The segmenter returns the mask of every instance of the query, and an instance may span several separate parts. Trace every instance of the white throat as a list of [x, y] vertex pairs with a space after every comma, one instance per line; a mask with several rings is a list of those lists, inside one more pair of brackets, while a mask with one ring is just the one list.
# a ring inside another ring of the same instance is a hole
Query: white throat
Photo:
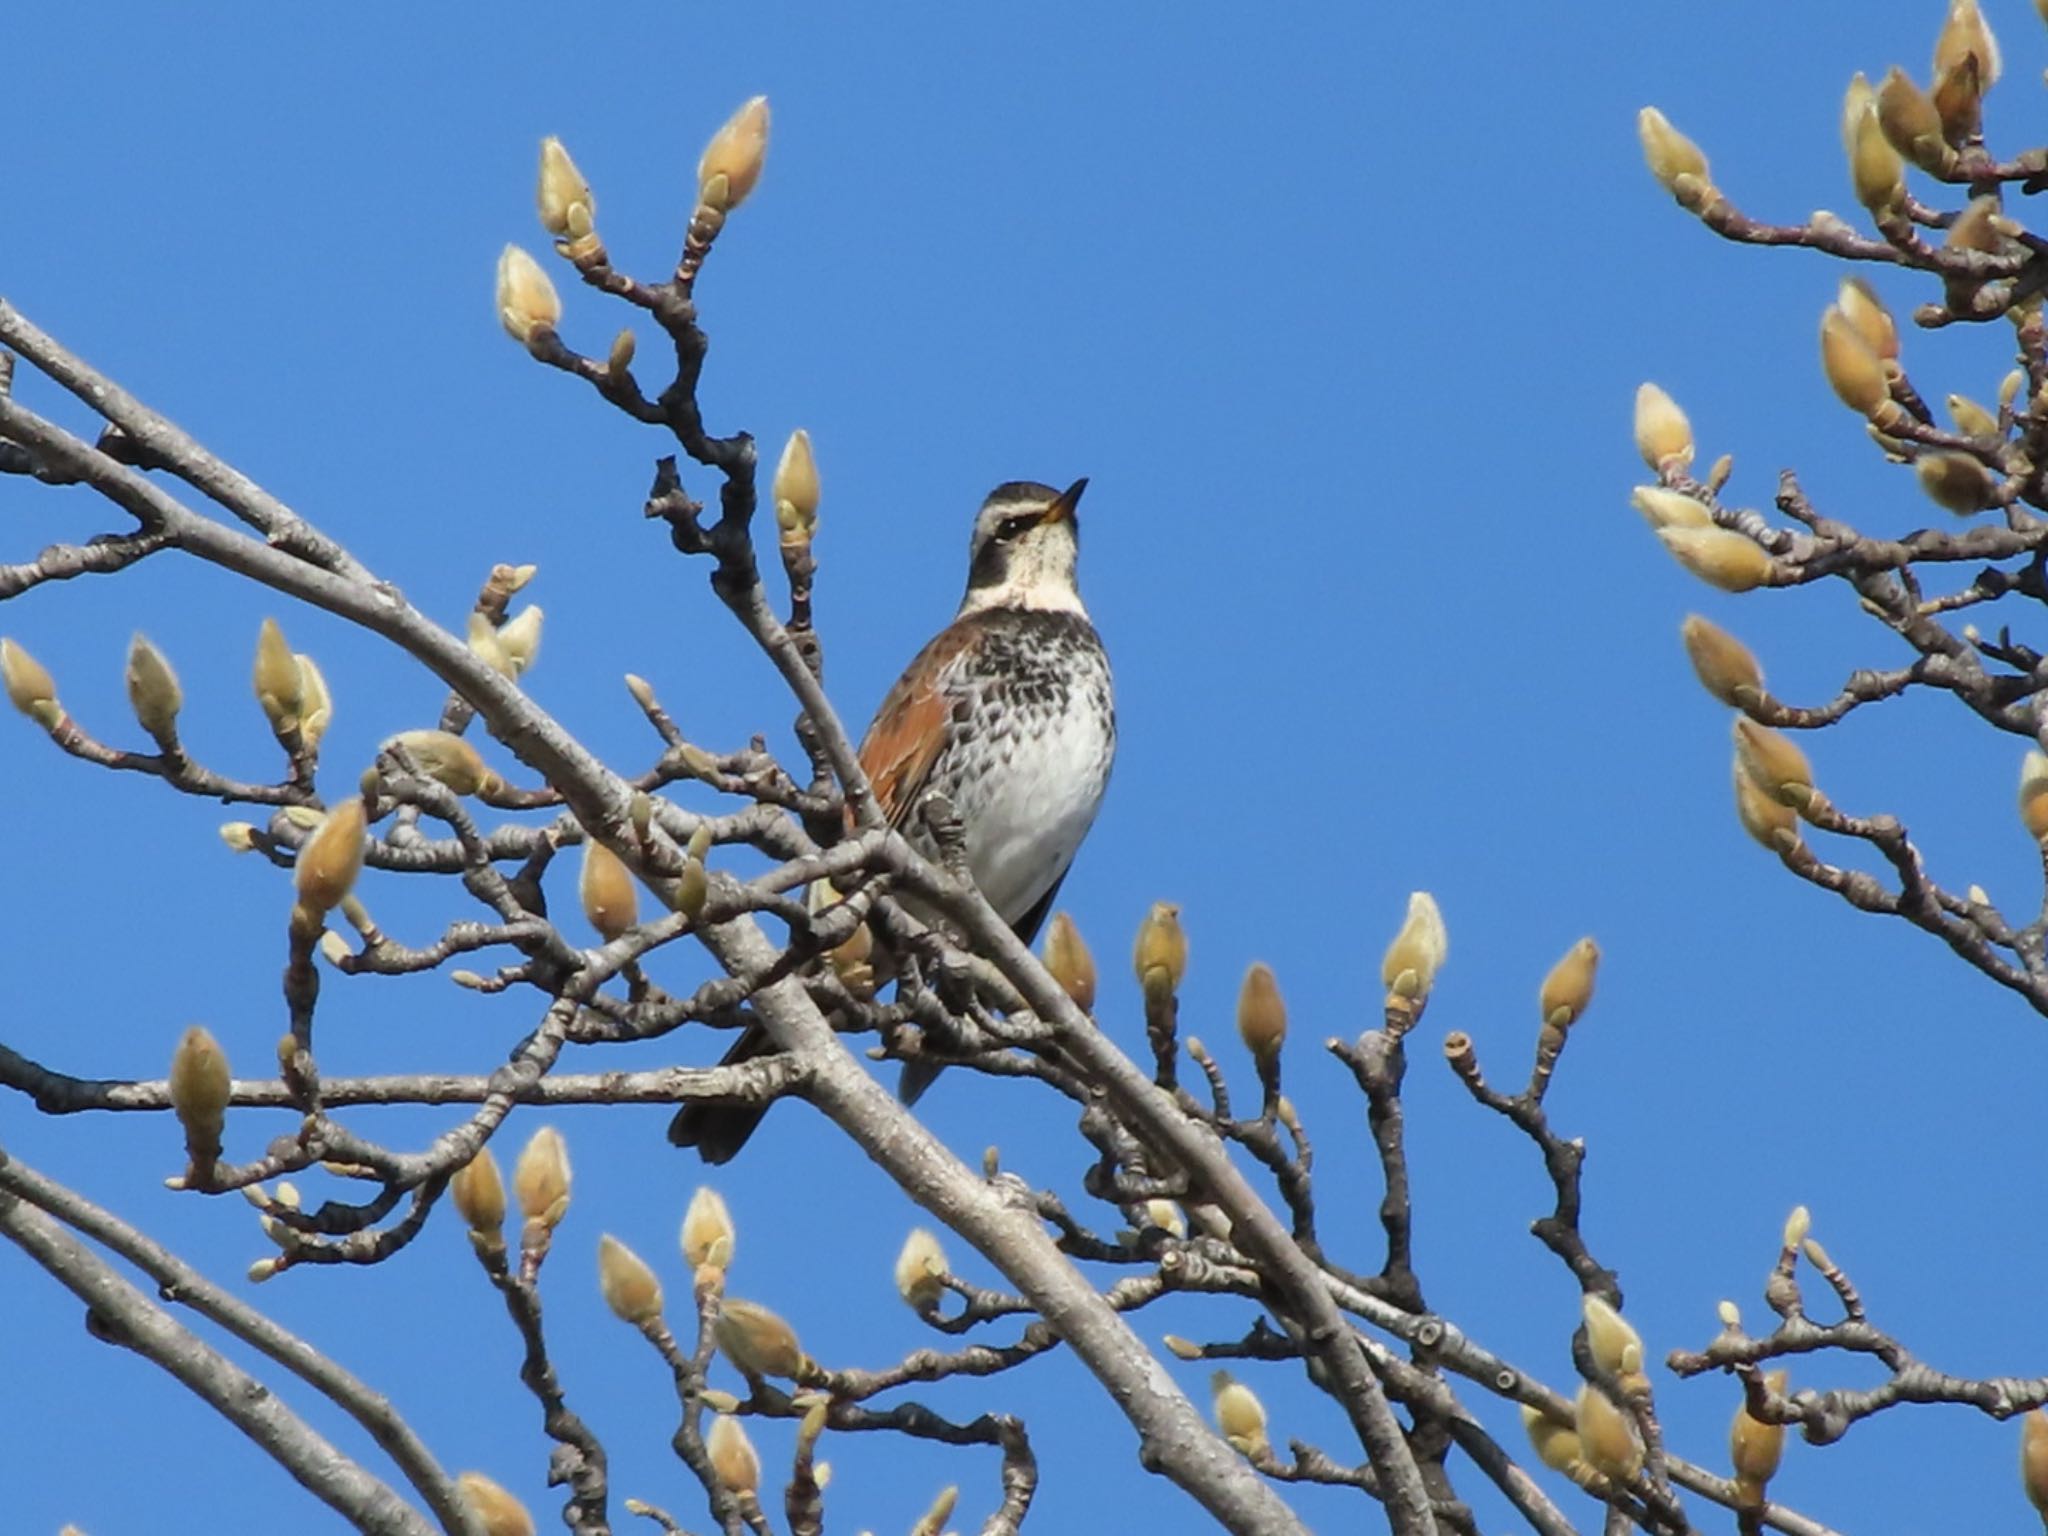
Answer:
[[1076, 587], [1056, 580], [1042, 580], [1037, 582], [1006, 582], [983, 588], [971, 588], [964, 596], [956, 617], [993, 609], [1013, 609], [1073, 613], [1086, 619], [1087, 613]]

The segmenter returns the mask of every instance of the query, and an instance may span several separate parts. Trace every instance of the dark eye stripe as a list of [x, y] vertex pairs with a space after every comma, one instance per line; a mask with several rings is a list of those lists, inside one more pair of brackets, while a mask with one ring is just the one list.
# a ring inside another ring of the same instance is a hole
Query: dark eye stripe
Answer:
[[997, 537], [1004, 539], [1014, 539], [1035, 525], [1041, 519], [1037, 513], [1007, 517], [998, 525]]

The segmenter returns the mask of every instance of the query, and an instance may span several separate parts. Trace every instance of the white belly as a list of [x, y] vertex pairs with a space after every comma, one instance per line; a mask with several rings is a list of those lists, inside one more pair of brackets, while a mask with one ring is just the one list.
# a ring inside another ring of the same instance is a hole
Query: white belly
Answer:
[[965, 829], [967, 865], [977, 885], [996, 912], [1012, 924], [1028, 913], [1067, 869], [1094, 819], [1104, 794], [1114, 750], [1113, 726], [1093, 708], [1077, 707], [1039, 721], [1039, 729], [1010, 732], [995, 744], [994, 762], [982, 773], [961, 777], [955, 805]]

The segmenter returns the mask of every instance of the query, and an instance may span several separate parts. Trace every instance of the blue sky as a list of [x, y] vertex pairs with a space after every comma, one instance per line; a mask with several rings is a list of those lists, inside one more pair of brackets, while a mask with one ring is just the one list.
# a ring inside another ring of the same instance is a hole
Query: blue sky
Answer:
[[[2040, 1020], [1924, 939], [1799, 886], [1737, 831], [1728, 801], [1726, 715], [1695, 687], [1676, 640], [1681, 616], [1703, 610], [1753, 643], [1782, 696], [1811, 702], [1896, 649], [1836, 591], [1723, 598], [1678, 571], [1628, 510], [1631, 392], [1656, 377], [1690, 410], [1706, 457], [1736, 453], [1735, 497], [1761, 505], [1787, 463], [1828, 510], [1894, 532], [1936, 517], [1819, 380], [1812, 335], [1836, 275], [1819, 257], [1724, 247], [1676, 210], [1641, 170], [1632, 118], [1652, 100], [1704, 144], [1729, 195], [1760, 216], [1851, 208], [1835, 121], [1849, 72], [1925, 67], [1940, 4], [1601, 4], [1535, 12], [1480, 6], [780, 8], [712, 5], [387, 13], [267, 7], [35, 9], [13, 17], [5, 293], [30, 316], [294, 504], [443, 621], [456, 623], [493, 560], [537, 561], [549, 635], [532, 693], [624, 768], [654, 750], [617, 678], [641, 671], [703, 744], [785, 743], [790, 704], [702, 585], [638, 514], [658, 442], [510, 346], [492, 318], [491, 264], [507, 239], [545, 249], [530, 208], [536, 142], [558, 132], [598, 190], [601, 226], [620, 264], [659, 276], [682, 236], [701, 141], [748, 94], [774, 102], [771, 162], [703, 280], [713, 427], [812, 431], [826, 484], [818, 606], [834, 693], [856, 723], [957, 598], [972, 508], [1001, 479], [1089, 477], [1082, 578], [1117, 669], [1123, 750], [1104, 815], [1063, 895], [1105, 966], [1108, 1028], [1142, 1039], [1123, 956], [1150, 900], [1183, 902], [1194, 949], [1184, 1016], [1250, 1084], [1227, 1017], [1245, 963], [1272, 962], [1293, 1008], [1290, 1089], [1317, 1137], [1324, 1217], [1371, 1269], [1377, 1186], [1354, 1089], [1317, 1043], [1374, 1021], [1379, 954], [1414, 887], [1438, 894], [1453, 948], [1408, 1078], [1421, 1272], [1430, 1303], [1512, 1359], [1566, 1384], [1575, 1287], [1524, 1230], [1548, 1199], [1533, 1151], [1464, 1099], [1433, 1043], [1464, 1028], [1499, 1081], [1527, 1062], [1537, 980], [1572, 939], [1596, 934], [1608, 959], [1551, 1101], [1560, 1128], [1588, 1139], [1588, 1232], [1655, 1353], [1706, 1342], [1723, 1295], [1752, 1316], [1785, 1211], [1802, 1200], [1882, 1322], [1938, 1367], [1966, 1374], [2043, 1369], [2041, 1183], [2027, 1156], [2047, 1046]], [[72, 763], [22, 725], [0, 732], [0, 960], [9, 1044], [86, 1075], [154, 1075], [194, 1019], [253, 1072], [279, 1031], [285, 880], [216, 840], [222, 810]], [[85, 1338], [73, 1305], [18, 1257], [0, 1254], [9, 1528], [117, 1533], [339, 1527], [164, 1377]], [[337, 623], [166, 556], [122, 578], [41, 589], [0, 612], [91, 727], [129, 741], [120, 658], [143, 627], [185, 676], [188, 742], [225, 771], [271, 769], [246, 667], [265, 613], [322, 662], [338, 699], [323, 788], [341, 793], [384, 735], [431, 722], [439, 691]], [[539, 1415], [514, 1384], [514, 1337], [451, 1221], [379, 1271], [292, 1273], [259, 1298], [392, 1395], [452, 1467], [480, 1467], [546, 1510]], [[567, 1390], [611, 1445], [615, 1492], [701, 1511], [665, 1444], [674, 1418], [666, 1374], [596, 1297], [596, 1235], [612, 1230], [682, 1282], [673, 1234], [698, 1175], [649, 1111], [561, 1115], [579, 1180], [545, 1292]], [[878, 1366], [925, 1341], [888, 1280], [912, 1208], [803, 1109], [787, 1108], [719, 1184], [742, 1229], [734, 1288], [784, 1310], [827, 1363]], [[1845, 808], [1902, 814], [1943, 878], [2027, 911], [2040, 866], [2010, 812], [2019, 747], [1909, 699], [1812, 744], [1820, 781]], [[1954, 1408], [1867, 1421], [1825, 1454], [1794, 1444], [1773, 1492], [1842, 1529], [2019, 1526], [2013, 1430]], [[169, 1195], [177, 1135], [167, 1119], [47, 1120], [0, 1100], [0, 1142], [231, 1277], [264, 1249], [246, 1206]], [[931, 1394], [945, 1410], [1023, 1412], [1043, 1458], [1043, 1529], [1148, 1528], [1188, 1506], [1132, 1469], [1126, 1429], [1067, 1361]], [[439, 982], [330, 984], [320, 1015], [328, 1071], [487, 1068], [532, 1022]], [[902, 1530], [945, 1482], [963, 1483], [963, 1529], [995, 1501], [992, 1456], [834, 1443], [834, 1524]], [[1042, 1101], [949, 1078], [925, 1103], [952, 1144], [1073, 1192], [1074, 1139]], [[86, 492], [0, 485], [0, 560], [112, 526]], [[2008, 362], [2000, 336], [1909, 337], [1921, 392], [1991, 397]], [[1657, 1376], [1673, 1445], [1718, 1467], [1733, 1387]], [[2047, 52], [2027, 6], [1992, 7], [2009, 59], [1992, 124], [2016, 123]], [[1330, 1408], [1264, 1371], [1275, 1432], [1350, 1451]], [[453, 896], [384, 881], [363, 891], [386, 925], [417, 940], [453, 912]], [[1142, 1330], [1234, 1338], [1251, 1314], [1230, 1305], [1160, 1308]], [[596, 352], [626, 317], [577, 291], [564, 332]], [[394, 1113], [362, 1124], [416, 1145], [443, 1117]], [[1305, 1494], [1307, 1517], [1331, 1529], [1356, 1517], [1348, 1500]], [[229, 1154], [248, 1156], [285, 1122], [232, 1124]], [[1794, 1382], [1861, 1385], [1868, 1373], [1826, 1360]], [[1901, 314], [1927, 294], [1878, 276]], [[645, 1059], [714, 1055], [684, 1038]], [[80, 420], [27, 377], [23, 398]]]

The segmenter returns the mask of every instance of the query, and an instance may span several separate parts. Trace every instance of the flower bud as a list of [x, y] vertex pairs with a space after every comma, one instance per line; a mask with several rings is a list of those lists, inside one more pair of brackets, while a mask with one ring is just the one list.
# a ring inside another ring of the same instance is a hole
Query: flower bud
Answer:
[[[1754, 1508], [1761, 1506], [1764, 1487], [1779, 1468], [1785, 1437], [1785, 1425], [1758, 1421], [1748, 1413], [1746, 1400], [1733, 1417], [1730, 1430], [1730, 1456], [1737, 1486], [1738, 1501], [1745, 1507]], [[1765, 1386], [1774, 1395], [1782, 1394], [1788, 1378], [1786, 1370], [1775, 1370], [1765, 1374]]]
[[1981, 90], [1988, 91], [2001, 75], [2002, 63], [1998, 44], [1983, 16], [1977, 0], [1951, 0], [1946, 20], [1937, 37], [1933, 58], [1933, 73], [1937, 79], [1960, 67], [1967, 58], [1974, 58]]
[[1411, 892], [1404, 922], [1383, 957], [1382, 981], [1388, 992], [1418, 1001], [1428, 998], [1438, 971], [1447, 956], [1448, 935], [1438, 907], [1430, 892]]
[[1596, 1471], [1613, 1480], [1627, 1482], [1641, 1468], [1644, 1454], [1641, 1442], [1626, 1415], [1593, 1384], [1585, 1383], [1579, 1390], [1577, 1401], [1577, 1432], [1585, 1459]]
[[535, 1536], [535, 1524], [522, 1504], [502, 1487], [481, 1473], [472, 1471], [462, 1473], [456, 1480], [457, 1492], [476, 1517], [486, 1536]]
[[266, 617], [260, 628], [252, 681], [257, 700], [274, 732], [282, 733], [297, 728], [303, 704], [303, 675], [275, 620]]
[[1640, 1371], [1643, 1354], [1642, 1340], [1636, 1331], [1605, 1298], [1589, 1292], [1582, 1295], [1582, 1312], [1589, 1350], [1595, 1362], [1609, 1375], [1620, 1376]]
[[1858, 329], [1838, 306], [1831, 305], [1824, 311], [1820, 333], [1823, 369], [1828, 382], [1845, 405], [1869, 418], [1890, 402], [1890, 392], [1882, 361]]
[[256, 847], [256, 830], [253, 824], [245, 821], [235, 821], [222, 824], [218, 830], [222, 841], [235, 853], [248, 853]]
[[732, 1492], [752, 1496], [758, 1493], [761, 1469], [759, 1458], [739, 1420], [728, 1414], [714, 1414], [706, 1440], [706, 1448], [713, 1467], [721, 1482]]
[[311, 656], [299, 652], [293, 658], [300, 674], [300, 693], [301, 697], [300, 730], [302, 745], [308, 753], [315, 753], [331, 722], [332, 716], [332, 701], [324, 676]]
[[782, 453], [774, 476], [771, 495], [777, 506], [791, 508], [798, 524], [807, 535], [815, 525], [821, 498], [821, 485], [808, 433], [799, 428], [791, 434]]
[[1219, 1370], [1212, 1375], [1213, 1409], [1215, 1420], [1228, 1444], [1248, 1457], [1264, 1456], [1270, 1452], [1265, 1412], [1259, 1400], [1249, 1388], [1237, 1381], [1226, 1371]]
[[1811, 797], [1813, 786], [1811, 767], [1803, 751], [1781, 732], [1743, 717], [1734, 722], [1733, 732], [1737, 761], [1769, 798], [1794, 808], [1805, 804]]
[[1180, 907], [1176, 904], [1162, 901], [1154, 903], [1138, 932], [1134, 953], [1134, 966], [1137, 977], [1147, 999], [1163, 999], [1174, 995], [1184, 977], [1188, 955], [1187, 939], [1179, 920]]
[[713, 136], [702, 155], [698, 170], [700, 202], [722, 213], [737, 208], [751, 192], [758, 181], [765, 159], [769, 121], [767, 97], [758, 95], [745, 103]]
[[1691, 573], [1721, 590], [1740, 593], [1767, 583], [1774, 569], [1770, 555], [1746, 535], [1718, 527], [1704, 528], [1668, 527], [1657, 529], [1657, 536], [1674, 558]]
[[1687, 653], [1700, 682], [1713, 697], [1731, 706], [1742, 707], [1748, 694], [1761, 695], [1764, 679], [1758, 660], [1739, 640], [1702, 616], [1693, 613], [1684, 620], [1680, 630]]
[[615, 337], [607, 356], [607, 371], [614, 379], [623, 377], [632, 364], [636, 350], [636, 340], [633, 332], [628, 328], [622, 328]]
[[2028, 1499], [2044, 1517], [2048, 1519], [2048, 1409], [2037, 1409], [2024, 1416], [2022, 1423], [2020, 1468], [2023, 1489]]
[[682, 1225], [680, 1239], [683, 1256], [693, 1271], [708, 1265], [722, 1271], [730, 1266], [736, 1243], [736, 1230], [722, 1197], [710, 1186], [700, 1186], [692, 1197]]
[[1692, 430], [1684, 412], [1662, 388], [1652, 382], [1639, 385], [1635, 400], [1634, 435], [1637, 449], [1651, 470], [1662, 472], [1671, 461], [1678, 470], [1690, 467], [1695, 451]]
[[1164, 1199], [1151, 1199], [1144, 1204], [1145, 1219], [1148, 1224], [1167, 1232], [1176, 1238], [1185, 1238], [1187, 1231], [1187, 1223], [1179, 1208], [1172, 1201]]
[[637, 923], [637, 890], [632, 876], [621, 859], [594, 837], [586, 836], [579, 888], [581, 903], [587, 919], [606, 942], [614, 941]]
[[1935, 71], [1932, 90], [1932, 101], [1941, 124], [1944, 139], [1951, 145], [1962, 145], [1977, 135], [1980, 129], [1984, 82], [1982, 64], [1973, 54], [1966, 54], [1949, 68]]
[[1730, 1300], [1725, 1299], [1717, 1303], [1716, 1315], [1724, 1328], [1732, 1331], [1741, 1329], [1741, 1318], [1739, 1308]]
[[485, 665], [498, 674], [509, 679], [513, 674], [511, 659], [507, 654], [497, 628], [483, 613], [472, 611], [467, 618], [466, 639], [468, 649]]
[[1881, 130], [1897, 151], [1925, 171], [1939, 175], [1947, 172], [1956, 156], [1944, 137], [1942, 121], [1933, 101], [1900, 69], [1894, 66], [1879, 87], [1876, 98], [1876, 109]]
[[809, 1373], [810, 1365], [791, 1326], [772, 1311], [751, 1302], [729, 1296], [723, 1299], [714, 1331], [718, 1347], [736, 1367], [749, 1376], [774, 1376], [798, 1380]]
[[957, 1484], [942, 1489], [927, 1510], [911, 1528], [908, 1536], [940, 1536], [957, 1507], [959, 1492]]
[[1568, 1473], [1574, 1464], [1584, 1459], [1577, 1431], [1557, 1423], [1532, 1405], [1523, 1404], [1520, 1411], [1524, 1428], [1534, 1450], [1543, 1464], [1555, 1471]]
[[1850, 164], [1853, 188], [1858, 202], [1875, 214], [1882, 214], [1897, 208], [1904, 198], [1903, 162], [1899, 152], [1884, 135], [1874, 105], [1865, 104], [1856, 118], [1850, 152]]
[[1097, 975], [1092, 956], [1071, 917], [1063, 911], [1054, 915], [1048, 930], [1044, 952], [1046, 968], [1078, 1008], [1085, 1013], [1092, 1012], [1097, 988]]
[[168, 1089], [171, 1105], [183, 1129], [188, 1150], [194, 1164], [209, 1165], [218, 1159], [231, 1087], [231, 1077], [227, 1060], [216, 1039], [203, 1026], [193, 1025], [184, 1032], [175, 1051], [169, 1071]]
[[1568, 1028], [1581, 1016], [1591, 1001], [1600, 954], [1599, 947], [1591, 937], [1585, 937], [1573, 944], [1547, 974], [1539, 989], [1539, 1016], [1546, 1023], [1559, 1028]]
[[1848, 278], [1839, 285], [1836, 306], [1857, 334], [1882, 362], [1895, 361], [1899, 354], [1899, 344], [1895, 322], [1871, 286], [1862, 278]]
[[51, 674], [27, 652], [11, 639], [0, 638], [0, 678], [14, 707], [47, 729], [53, 729], [63, 717]]
[[566, 1213], [571, 1192], [571, 1172], [564, 1139], [554, 1127], [544, 1126], [535, 1132], [522, 1150], [515, 1164], [513, 1183], [514, 1194], [523, 1216], [530, 1222], [548, 1230], [555, 1227]]
[[1945, 249], [1997, 254], [2005, 249], [2007, 239], [2004, 220], [1996, 198], [1986, 196], [1972, 199], [1950, 224], [1943, 242]]
[[529, 348], [539, 335], [557, 329], [561, 316], [561, 302], [548, 276], [529, 253], [510, 243], [501, 252], [497, 272], [496, 304], [502, 325], [513, 338]]
[[925, 1228], [915, 1228], [908, 1235], [896, 1261], [894, 1276], [898, 1293], [907, 1305], [920, 1314], [933, 1310], [945, 1293], [944, 1281], [949, 1272], [946, 1258], [936, 1237]]
[[1941, 508], [1959, 516], [1974, 515], [1992, 505], [1997, 492], [1997, 479], [1973, 456], [1961, 452], [1940, 451], [1921, 454], [1915, 462], [1915, 477], [1922, 491]]
[[558, 137], [549, 136], [542, 141], [536, 195], [537, 209], [542, 227], [560, 239], [571, 240], [587, 236], [591, 231], [595, 212], [594, 195]]
[[1810, 1233], [1811, 1219], [1809, 1208], [1802, 1204], [1794, 1207], [1784, 1224], [1781, 1241], [1785, 1250], [1796, 1250], [1802, 1246]]
[[125, 679], [131, 707], [144, 731], [159, 741], [175, 737], [176, 718], [183, 703], [182, 691], [174, 672], [164, 657], [139, 631], [132, 639], [125, 670]]
[[314, 914], [323, 914], [341, 903], [353, 888], [364, 862], [366, 821], [364, 805], [360, 797], [351, 797], [332, 808], [300, 848], [293, 873], [298, 904]]
[[1967, 436], [1996, 439], [2002, 436], [1996, 415], [1982, 405], [1959, 393], [1951, 393], [1946, 398], [1946, 406], [1959, 432]]
[[540, 647], [543, 610], [537, 605], [528, 605], [501, 625], [497, 631], [498, 641], [506, 657], [511, 678], [516, 679], [532, 668]]
[[1715, 526], [1710, 511], [1702, 501], [1678, 491], [1662, 487], [1642, 486], [1632, 491], [1631, 502], [1654, 531], [1669, 527], [1686, 528], [1709, 528]]
[[663, 1306], [662, 1288], [652, 1268], [626, 1245], [609, 1234], [603, 1234], [599, 1243], [599, 1267], [600, 1289], [606, 1304], [619, 1319], [635, 1326], [641, 1326], [660, 1320]]
[[2028, 833], [2038, 841], [2048, 842], [2048, 755], [2037, 749], [2030, 749], [2023, 760], [2018, 799], [2020, 818]]
[[1638, 114], [1638, 131], [1646, 161], [1654, 177], [1666, 190], [1677, 194], [1679, 176], [1692, 176], [1702, 183], [1710, 183], [1708, 162], [1696, 144], [1675, 129], [1661, 111], [1653, 107], [1645, 107]]
[[1238, 999], [1236, 1021], [1240, 1038], [1256, 1060], [1265, 1063], [1277, 1057], [1285, 1038], [1287, 1025], [1286, 1008], [1272, 969], [1262, 962], [1255, 962], [1246, 971]]
[[1797, 813], [1790, 807], [1769, 796], [1737, 757], [1733, 765], [1733, 781], [1738, 817], [1744, 829], [1756, 841], [1771, 851], [1784, 854], [1800, 842]]
[[494, 1157], [486, 1146], [454, 1174], [449, 1182], [449, 1193], [455, 1208], [471, 1232], [481, 1235], [492, 1235], [501, 1231], [506, 1211], [506, 1196], [501, 1176]]
[[399, 733], [388, 744], [401, 748], [417, 769], [459, 795], [471, 795], [495, 781], [497, 776], [488, 769], [476, 748], [462, 737], [442, 730], [416, 730]]

